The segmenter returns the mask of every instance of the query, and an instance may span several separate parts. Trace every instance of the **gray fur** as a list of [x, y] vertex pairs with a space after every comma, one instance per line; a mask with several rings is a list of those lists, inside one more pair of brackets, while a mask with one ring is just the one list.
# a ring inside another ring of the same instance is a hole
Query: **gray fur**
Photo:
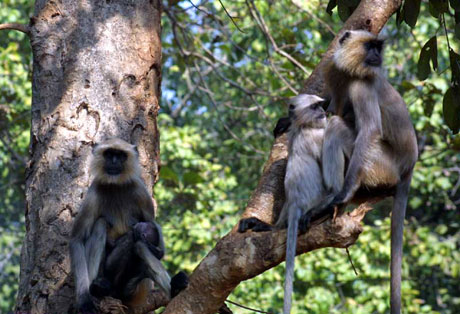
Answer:
[[[153, 221], [160, 234], [158, 248], [164, 251], [164, 244], [161, 229], [154, 219], [154, 209], [152, 200], [140, 175], [138, 157], [133, 145], [115, 137], [97, 146], [94, 151], [94, 155], [91, 167], [94, 179], [83, 202], [79, 213], [74, 222], [70, 244], [70, 257], [76, 285], [76, 299], [79, 307], [93, 302], [89, 291], [92, 281], [97, 277], [100, 267], [103, 263], [105, 247], [108, 240], [113, 241], [130, 231], [136, 222], [146, 222]], [[115, 176], [106, 174], [104, 170], [103, 156], [104, 150], [114, 148], [125, 151], [128, 155], [123, 172]], [[158, 285], [169, 294], [168, 281], [169, 275], [159, 261], [153, 255], [143, 252], [142, 258], [149, 259], [153, 256], [155, 260], [144, 260], [146, 265], [157, 268], [148, 270], [153, 281], [159, 280]], [[136, 285], [140, 280], [136, 278]], [[130, 289], [134, 292], [136, 287]]]
[[[391, 314], [401, 314], [401, 269], [404, 219], [412, 171], [418, 156], [416, 136], [405, 104], [401, 96], [391, 85], [383, 75], [381, 67], [366, 65], [366, 41], [378, 39], [375, 35], [365, 31], [349, 32], [343, 44], [338, 47], [331, 62], [324, 69], [326, 91], [337, 114], [335, 125], [328, 125], [323, 152], [323, 171], [324, 179], [328, 187], [340, 191], [334, 200], [335, 204], [345, 204], [351, 201], [358, 187], [396, 187], [392, 216], [391, 237]], [[350, 160], [345, 174], [344, 159]]]
[[291, 102], [295, 107], [293, 113], [293, 121], [288, 133], [289, 143], [289, 154], [284, 184], [285, 186], [286, 200], [276, 226], [280, 228], [287, 224], [286, 262], [285, 291], [283, 310], [284, 314], [290, 313], [292, 300], [294, 269], [298, 226], [301, 215], [318, 206], [325, 201], [327, 193], [323, 183], [320, 162], [324, 133], [327, 121], [323, 108], [313, 109], [312, 105], [322, 101], [320, 97], [303, 94], [293, 98]]

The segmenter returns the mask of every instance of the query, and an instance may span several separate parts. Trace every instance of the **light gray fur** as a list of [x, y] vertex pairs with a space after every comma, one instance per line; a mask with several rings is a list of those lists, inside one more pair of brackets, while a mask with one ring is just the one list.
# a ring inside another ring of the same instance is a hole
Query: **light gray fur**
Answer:
[[320, 164], [324, 133], [327, 122], [325, 114], [322, 109], [313, 110], [311, 106], [324, 100], [314, 95], [301, 94], [291, 99], [291, 104], [295, 105], [293, 119], [288, 135], [288, 149], [289, 153], [284, 184], [285, 186], [286, 200], [277, 223], [277, 227], [288, 225], [286, 249], [286, 262], [285, 291], [283, 313], [288, 314], [291, 309], [295, 258], [298, 227], [301, 215], [322, 204], [327, 204], [330, 199], [324, 186]]

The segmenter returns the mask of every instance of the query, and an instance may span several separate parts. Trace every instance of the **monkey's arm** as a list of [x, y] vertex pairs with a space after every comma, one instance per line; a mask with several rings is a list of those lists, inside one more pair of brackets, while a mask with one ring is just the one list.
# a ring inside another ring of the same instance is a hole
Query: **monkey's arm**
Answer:
[[332, 203], [336, 206], [350, 201], [356, 191], [360, 185], [363, 171], [365, 171], [366, 163], [369, 158], [371, 153], [375, 151], [374, 147], [379, 144], [382, 134], [382, 124], [377, 92], [372, 84], [358, 81], [354, 83], [350, 86], [350, 99], [353, 105], [356, 127], [358, 133], [354, 144], [354, 148], [341, 192], [336, 196]]

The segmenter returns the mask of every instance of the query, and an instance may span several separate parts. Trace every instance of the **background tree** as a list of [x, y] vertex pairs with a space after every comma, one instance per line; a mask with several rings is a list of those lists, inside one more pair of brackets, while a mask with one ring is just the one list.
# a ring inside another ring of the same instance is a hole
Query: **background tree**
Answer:
[[[281, 98], [293, 95], [303, 88], [301, 83], [318, 63], [327, 46], [342, 25], [338, 16], [351, 13], [346, 4], [358, 1], [339, 1], [331, 16], [326, 11], [328, 3], [319, 1], [169, 1], [164, 3], [163, 32], [164, 63], [162, 105], [159, 117], [159, 127], [162, 131], [161, 146], [162, 171], [155, 192], [168, 245], [167, 266], [172, 272], [184, 266], [190, 273], [215, 243], [235, 225], [260, 176], [261, 170], [273, 141], [270, 132], [279, 116], [286, 114]], [[459, 157], [459, 138], [450, 132], [443, 117], [442, 100], [451, 83], [452, 69], [443, 25], [431, 15], [432, 7], [439, 1], [422, 1], [417, 21], [412, 29], [405, 23], [396, 28], [396, 16], [390, 20], [383, 32], [388, 37], [385, 61], [390, 80], [404, 96], [418, 132], [421, 154], [413, 182], [407, 221], [403, 292], [408, 313], [457, 313], [460, 307], [458, 280], [460, 266], [458, 249]], [[388, 287], [389, 237], [388, 200], [366, 216], [364, 230], [350, 252], [360, 275], [355, 277], [343, 250], [329, 248], [313, 252], [298, 259], [295, 301], [296, 313], [383, 313], [387, 311]], [[18, 265], [18, 247], [23, 234], [21, 174], [27, 150], [30, 96], [31, 91], [27, 76], [30, 58], [26, 36], [18, 32], [2, 31], [0, 39], [0, 101], [8, 110], [1, 116], [2, 130], [8, 130], [11, 140], [1, 132], [0, 154], [1, 206], [0, 267], [3, 271], [0, 292], [0, 306], [5, 313], [13, 308]], [[284, 271], [282, 265], [239, 285], [228, 299], [250, 306], [275, 312], [282, 304], [282, 283]], [[424, 82], [417, 79], [421, 48], [437, 33], [438, 68]], [[0, 4], [0, 21], [28, 23], [30, 1], [8, 0]], [[458, 53], [459, 47], [454, 35], [457, 12], [453, 0], [446, 13], [447, 31], [452, 49]], [[228, 304], [235, 313], [248, 312]], [[416, 1], [406, 1], [409, 13]]]
[[71, 313], [74, 295], [69, 274], [68, 241], [70, 226], [89, 182], [87, 168], [92, 144], [108, 136], [118, 136], [138, 144], [147, 185], [152, 187], [158, 173], [158, 133], [156, 127], [156, 118], [159, 107], [161, 57], [160, 26], [161, 4], [157, 1], [119, 1], [115, 3], [94, 1], [36, 1], [30, 25], [27, 30], [30, 37], [33, 55], [33, 83], [30, 149], [32, 154], [26, 170], [26, 233], [21, 256], [21, 274], [16, 307], [18, 312], [39, 313]]

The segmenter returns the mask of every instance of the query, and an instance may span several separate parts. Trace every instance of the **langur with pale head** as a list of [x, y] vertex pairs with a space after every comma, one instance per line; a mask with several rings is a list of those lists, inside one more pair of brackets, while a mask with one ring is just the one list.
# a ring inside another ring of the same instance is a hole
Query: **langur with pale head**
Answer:
[[385, 77], [382, 69], [383, 41], [372, 33], [362, 30], [346, 31], [340, 38], [337, 49], [324, 71], [326, 93], [331, 102], [330, 109], [337, 115], [330, 119], [325, 135], [322, 157], [323, 175], [326, 187], [336, 195], [331, 205], [340, 207], [350, 202], [360, 187], [369, 190], [394, 188], [394, 203], [391, 218], [391, 314], [401, 314], [401, 270], [404, 220], [409, 190], [413, 169], [418, 157], [418, 152], [416, 136], [407, 108], [401, 96], [391, 85]]

